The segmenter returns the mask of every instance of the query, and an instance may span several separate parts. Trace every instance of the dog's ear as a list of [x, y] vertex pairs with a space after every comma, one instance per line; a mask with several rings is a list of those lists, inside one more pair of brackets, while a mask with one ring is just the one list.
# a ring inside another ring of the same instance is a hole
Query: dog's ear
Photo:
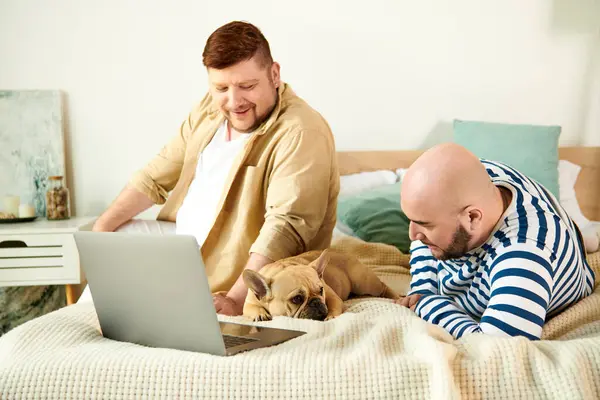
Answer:
[[269, 284], [265, 278], [257, 272], [251, 270], [245, 269], [242, 275], [244, 281], [246, 285], [256, 296], [259, 300], [266, 296], [270, 294], [270, 289]]
[[322, 278], [325, 269], [328, 264], [330, 259], [330, 255], [328, 249], [325, 249], [318, 258], [317, 260], [313, 261], [313, 263], [311, 263], [312, 267], [316, 270], [319, 276], [319, 278]]

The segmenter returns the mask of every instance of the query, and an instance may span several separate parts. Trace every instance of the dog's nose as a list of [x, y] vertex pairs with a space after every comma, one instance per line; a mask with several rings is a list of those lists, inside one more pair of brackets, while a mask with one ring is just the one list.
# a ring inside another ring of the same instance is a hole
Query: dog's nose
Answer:
[[315, 297], [314, 297], [309, 300], [308, 305], [310, 307], [314, 307], [319, 305], [322, 304], [319, 298]]
[[328, 310], [325, 304], [318, 298], [314, 297], [314, 298], [310, 299], [307, 305], [309, 312], [310, 319], [318, 320], [322, 321], [327, 317]]

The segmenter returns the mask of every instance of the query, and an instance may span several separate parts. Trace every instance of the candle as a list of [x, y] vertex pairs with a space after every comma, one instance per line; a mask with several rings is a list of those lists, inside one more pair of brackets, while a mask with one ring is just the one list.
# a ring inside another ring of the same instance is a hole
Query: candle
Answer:
[[22, 218], [35, 217], [35, 211], [34, 207], [28, 204], [21, 204], [19, 207], [19, 217]]
[[17, 196], [6, 196], [3, 200], [3, 204], [4, 212], [10, 214], [14, 215], [16, 218], [19, 214], [19, 212], [20, 198]]

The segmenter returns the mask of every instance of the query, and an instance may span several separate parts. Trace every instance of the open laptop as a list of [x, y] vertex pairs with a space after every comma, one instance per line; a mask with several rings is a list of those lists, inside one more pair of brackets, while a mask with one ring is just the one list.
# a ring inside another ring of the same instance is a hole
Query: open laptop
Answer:
[[88, 282], [103, 335], [108, 338], [153, 347], [170, 348], [226, 356], [249, 350], [275, 345], [305, 334], [305, 332], [252, 326], [243, 324], [219, 322], [214, 306], [203, 261], [195, 237], [179, 235], [158, 235], [123, 233], [102, 233], [81, 231], [73, 233], [80, 257], [80, 261]]

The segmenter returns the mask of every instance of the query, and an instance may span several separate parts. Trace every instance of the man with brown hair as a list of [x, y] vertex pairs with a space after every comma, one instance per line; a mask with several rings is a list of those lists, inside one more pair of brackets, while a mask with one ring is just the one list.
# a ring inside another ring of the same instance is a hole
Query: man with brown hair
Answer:
[[157, 219], [176, 222], [177, 233], [195, 236], [200, 247], [217, 311], [229, 315], [241, 314], [247, 290], [241, 276], [244, 269], [258, 270], [268, 263], [307, 251], [328, 248], [335, 223], [339, 178], [333, 135], [325, 119], [295, 94], [289, 86], [280, 80], [280, 65], [272, 60], [268, 42], [258, 28], [248, 23], [232, 22], [217, 29], [208, 39], [203, 54], [203, 62], [208, 71], [209, 92], [182, 123], [178, 133], [146, 167], [139, 171], [94, 225], [94, 231], [113, 231], [154, 204], [164, 204]]

